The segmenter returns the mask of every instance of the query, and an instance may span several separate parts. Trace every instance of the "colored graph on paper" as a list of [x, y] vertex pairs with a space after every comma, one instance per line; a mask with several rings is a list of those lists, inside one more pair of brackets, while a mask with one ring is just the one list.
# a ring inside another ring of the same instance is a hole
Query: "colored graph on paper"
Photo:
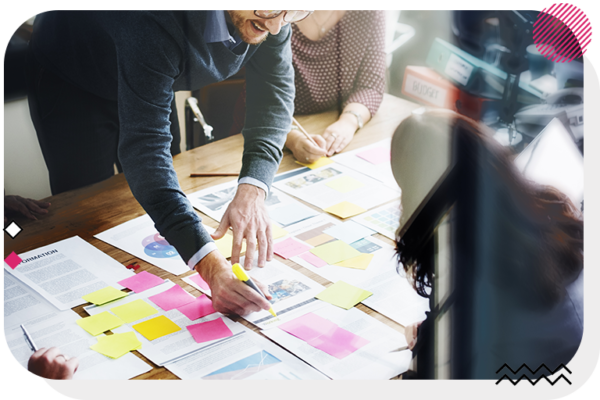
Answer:
[[209, 380], [220, 380], [243, 379], [247, 378], [261, 371], [281, 362], [280, 360], [265, 351], [262, 351], [237, 361], [210, 374], [203, 377], [202, 379]]

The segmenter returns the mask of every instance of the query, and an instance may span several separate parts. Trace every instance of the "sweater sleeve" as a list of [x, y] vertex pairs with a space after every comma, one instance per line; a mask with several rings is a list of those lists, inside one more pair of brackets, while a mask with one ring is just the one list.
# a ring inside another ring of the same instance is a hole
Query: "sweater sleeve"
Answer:
[[350, 103], [359, 103], [365, 105], [369, 110], [372, 117], [376, 113], [383, 99], [383, 95], [385, 88], [385, 15], [383, 11], [374, 11], [370, 12], [361, 12], [371, 20], [367, 25], [372, 27], [371, 35], [368, 37], [366, 50], [354, 82], [354, 87], [353, 91], [343, 105], [343, 107]]
[[[182, 58], [179, 48], [169, 35], [157, 35], [156, 31], [161, 31], [146, 20], [138, 24], [133, 38], [130, 30], [115, 30], [115, 35], [123, 35], [114, 39], [117, 44], [118, 74], [118, 106], [120, 129], [118, 155], [132, 193], [154, 222], [156, 228], [177, 251], [186, 263], [199, 249], [213, 240], [202, 226], [200, 217], [196, 213], [180, 187], [169, 150], [172, 139], [169, 128], [170, 104], [174, 96], [172, 88], [174, 79], [180, 71], [177, 66]], [[150, 41], [143, 38], [155, 38]], [[136, 23], [128, 19], [128, 23]]]
[[278, 35], [269, 35], [252, 56], [246, 67], [246, 113], [244, 127], [242, 131], [245, 140], [244, 144], [243, 163], [239, 179], [250, 178], [263, 182], [269, 189], [283, 155], [282, 150], [286, 136], [289, 131], [293, 113], [295, 89], [294, 85], [290, 39], [291, 35], [291, 26], [285, 25]]

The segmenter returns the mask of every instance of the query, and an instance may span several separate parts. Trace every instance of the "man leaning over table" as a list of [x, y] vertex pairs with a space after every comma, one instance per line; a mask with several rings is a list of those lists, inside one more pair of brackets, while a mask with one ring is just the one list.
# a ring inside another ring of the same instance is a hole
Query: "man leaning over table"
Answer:
[[[270, 307], [268, 302], [234, 276], [229, 262], [218, 252], [213, 240], [222, 237], [231, 225], [233, 232], [232, 263], [238, 262], [243, 238], [247, 243], [245, 267], [250, 268], [258, 248], [258, 266], [262, 267], [272, 256], [271, 224], [264, 201], [282, 156], [282, 150], [293, 113], [294, 86], [291, 59], [289, 23], [308, 16], [311, 12], [293, 11], [67, 12], [47, 12], [36, 18], [29, 59], [30, 105], [32, 118], [49, 172], [53, 194], [95, 183], [113, 176], [113, 165], [121, 166], [133, 194], [153, 220], [158, 231], [173, 245], [190, 268], [195, 268], [211, 287], [214, 307], [217, 311], [242, 315]], [[201, 222], [179, 185], [171, 154], [178, 154], [178, 148], [170, 151], [172, 142], [179, 144], [177, 121], [170, 108], [177, 90], [194, 90], [232, 75], [246, 65], [247, 111], [243, 133], [245, 144], [237, 193], [212, 237], [203, 228]]]

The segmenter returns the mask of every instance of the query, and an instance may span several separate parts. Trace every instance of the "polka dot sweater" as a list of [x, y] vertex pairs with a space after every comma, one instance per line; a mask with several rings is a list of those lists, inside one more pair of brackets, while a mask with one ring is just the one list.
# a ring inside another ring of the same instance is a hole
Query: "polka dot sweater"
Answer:
[[385, 54], [384, 50], [385, 36], [385, 16], [383, 11], [351, 11], [346, 12], [340, 20], [321, 40], [313, 41], [305, 37], [296, 25], [292, 23], [292, 48], [296, 90], [295, 107], [295, 114], [309, 114], [321, 112], [336, 107], [341, 111], [348, 103], [359, 103], [365, 105], [373, 116], [379, 107], [382, 100], [385, 84]]
[[[385, 11], [355, 11], [349, 10], [321, 40], [313, 41], [305, 37], [295, 24], [292, 24], [292, 33], [291, 43], [295, 76], [296, 97], [294, 114], [309, 114], [322, 112], [337, 107], [341, 112], [348, 103], [359, 103], [365, 105], [373, 117], [382, 102], [385, 85]], [[229, 135], [240, 133], [244, 125], [245, 105], [245, 87], [234, 106], [233, 123]]]

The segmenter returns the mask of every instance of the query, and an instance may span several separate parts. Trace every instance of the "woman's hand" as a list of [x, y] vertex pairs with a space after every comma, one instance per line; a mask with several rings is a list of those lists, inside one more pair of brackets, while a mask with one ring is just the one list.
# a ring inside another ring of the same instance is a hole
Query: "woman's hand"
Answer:
[[[15, 195], [9, 195], [4, 197], [4, 204], [5, 214], [20, 214], [32, 220], [37, 220], [37, 217], [48, 213], [48, 209], [51, 204], [46, 202], [30, 199]], [[5, 217], [5, 223], [7, 220], [6, 215]]]
[[405, 328], [405, 334], [406, 340], [408, 344], [409, 349], [411, 350], [415, 347], [417, 339], [418, 331], [419, 326], [422, 324], [422, 320], [421, 322], [411, 324], [406, 327]]
[[79, 363], [78, 359], [75, 357], [69, 359], [65, 356], [61, 354], [58, 348], [54, 347], [48, 349], [42, 348], [35, 352], [30, 358], [28, 364], [28, 370], [33, 373], [39, 376], [50, 379], [71, 379], [77, 370]]
[[357, 124], [354, 115], [342, 114], [339, 120], [329, 126], [322, 135], [326, 142], [326, 146], [327, 156], [331, 156], [342, 151], [352, 140], [357, 129]]
[[286, 145], [292, 152], [295, 158], [300, 162], [309, 164], [314, 162], [326, 155], [326, 140], [320, 135], [311, 135], [312, 139], [319, 145], [316, 146], [310, 141], [306, 137], [303, 133], [295, 129], [288, 133]]

